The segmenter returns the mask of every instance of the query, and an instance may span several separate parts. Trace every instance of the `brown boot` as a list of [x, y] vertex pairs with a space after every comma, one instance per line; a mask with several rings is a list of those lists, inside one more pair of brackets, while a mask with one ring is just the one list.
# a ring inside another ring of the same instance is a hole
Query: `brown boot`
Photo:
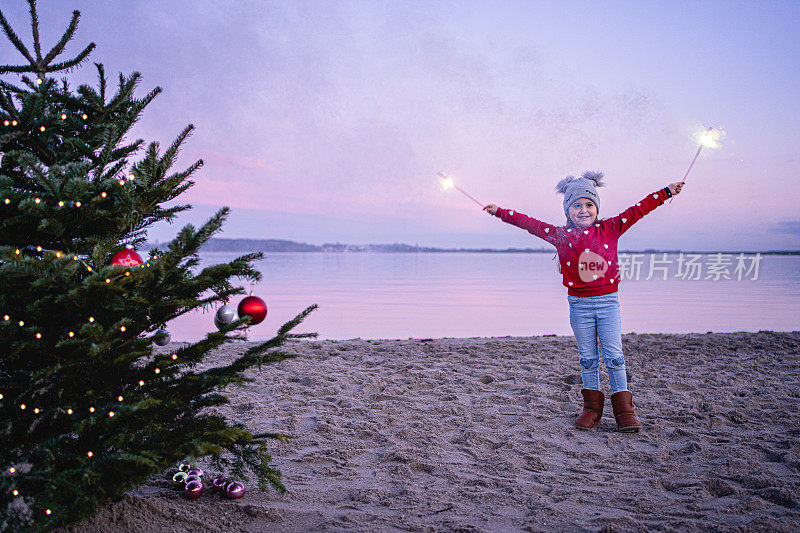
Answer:
[[578, 429], [590, 429], [595, 427], [601, 418], [604, 405], [604, 395], [602, 391], [584, 388], [580, 390], [584, 400], [584, 410], [575, 421], [574, 424]]
[[642, 428], [642, 426], [635, 414], [632, 404], [632, 393], [629, 391], [619, 391], [611, 395], [611, 401], [614, 415], [617, 424], [618, 430], [623, 431], [635, 432]]

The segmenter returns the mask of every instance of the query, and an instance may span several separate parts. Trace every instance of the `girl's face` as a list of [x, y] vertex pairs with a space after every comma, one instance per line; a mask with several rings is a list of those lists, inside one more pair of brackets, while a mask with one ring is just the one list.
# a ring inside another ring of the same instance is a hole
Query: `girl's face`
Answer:
[[569, 216], [574, 225], [580, 228], [586, 228], [594, 224], [597, 217], [597, 207], [592, 200], [585, 198], [579, 198], [569, 207]]

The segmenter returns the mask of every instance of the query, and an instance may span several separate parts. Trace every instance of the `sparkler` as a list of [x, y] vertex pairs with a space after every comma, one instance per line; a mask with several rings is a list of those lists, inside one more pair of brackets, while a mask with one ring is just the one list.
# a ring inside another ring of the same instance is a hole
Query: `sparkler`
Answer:
[[[691, 170], [703, 148], [715, 149], [721, 145], [721, 141], [724, 136], [724, 131], [721, 126], [717, 128], [709, 127], [705, 131], [698, 135], [699, 146], [696, 153], [689, 166], [681, 182], [685, 184], [685, 180]], [[674, 195], [670, 200], [670, 204], [674, 199]]]
[[457, 185], [456, 185], [451, 177], [445, 176], [442, 172], [437, 172], [437, 176], [441, 178], [442, 182], [441, 183], [443, 191], [447, 191], [451, 188], [455, 188], [482, 208], [485, 206], [477, 200]]

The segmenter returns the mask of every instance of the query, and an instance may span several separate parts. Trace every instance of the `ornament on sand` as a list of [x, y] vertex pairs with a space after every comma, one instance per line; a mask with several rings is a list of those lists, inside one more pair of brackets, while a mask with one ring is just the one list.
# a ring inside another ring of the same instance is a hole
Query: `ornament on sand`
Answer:
[[238, 481], [234, 481], [229, 483], [225, 487], [225, 494], [228, 499], [241, 499], [245, 494], [245, 489], [244, 484]]
[[441, 172], [437, 172], [437, 175], [441, 180], [442, 191], [446, 191], [451, 188], [455, 188], [467, 197], [483, 208], [485, 206], [453, 182], [453, 178], [449, 177], [445, 175]]
[[250, 325], [256, 325], [263, 321], [267, 315], [267, 306], [263, 299], [255, 296], [251, 292], [251, 295], [244, 298], [238, 305], [238, 315], [241, 317], [249, 316], [251, 318]]
[[216, 311], [214, 319], [214, 324], [218, 329], [222, 329], [226, 326], [238, 319], [238, 315], [236, 309], [226, 303], [226, 304], [222, 306]]
[[[684, 183], [687, 177], [703, 148], [716, 149], [721, 145], [722, 140], [725, 136], [725, 132], [721, 125], [717, 127], [709, 127], [696, 136], [699, 146], [696, 153], [689, 166], [681, 182]], [[670, 200], [670, 205], [674, 197], [674, 195]]]
[[187, 498], [192, 499], [199, 499], [202, 495], [204, 490], [204, 486], [199, 478], [189, 481], [187, 481], [184, 489], [184, 493]]
[[125, 249], [118, 252], [112, 257], [111, 264], [113, 265], [126, 266], [131, 267], [140, 265], [143, 261], [140, 255], [129, 245]]
[[224, 476], [219, 475], [213, 478], [210, 488], [212, 492], [222, 492], [228, 482]]

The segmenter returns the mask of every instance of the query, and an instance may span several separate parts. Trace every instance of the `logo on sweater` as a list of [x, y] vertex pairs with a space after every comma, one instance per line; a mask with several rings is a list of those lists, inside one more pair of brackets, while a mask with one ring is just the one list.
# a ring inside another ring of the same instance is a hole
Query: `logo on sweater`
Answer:
[[594, 252], [586, 250], [579, 255], [579, 267], [578, 271], [580, 279], [584, 282], [591, 282], [603, 277], [608, 269], [610, 263], [601, 256]]

